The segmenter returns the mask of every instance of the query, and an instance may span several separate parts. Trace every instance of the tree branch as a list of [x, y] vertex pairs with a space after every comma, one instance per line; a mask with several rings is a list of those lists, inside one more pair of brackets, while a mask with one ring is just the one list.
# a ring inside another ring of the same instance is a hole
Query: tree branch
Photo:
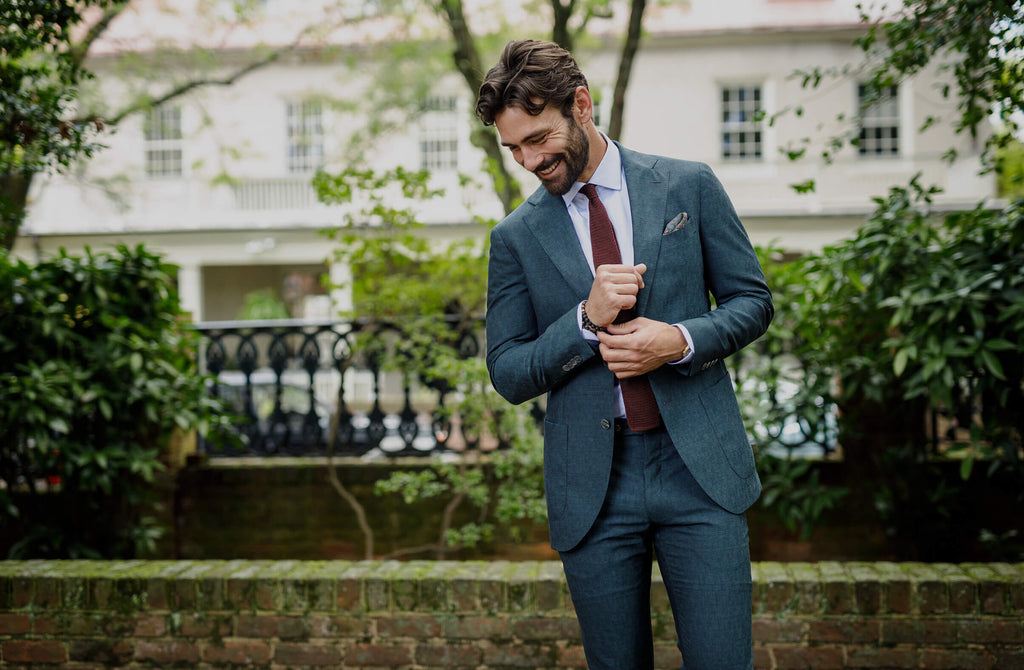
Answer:
[[120, 15], [127, 7], [130, 0], [118, 0], [105, 9], [99, 19], [91, 25], [82, 40], [70, 46], [69, 52], [73, 65], [77, 68], [81, 67], [90, 49], [95, 42], [108, 28], [112, 21]]
[[284, 49], [273, 51], [263, 58], [248, 64], [224, 78], [202, 78], [187, 81], [154, 98], [144, 97], [124, 108], [113, 117], [105, 122], [109, 125], [116, 125], [126, 117], [136, 112], [153, 107], [156, 107], [198, 88], [206, 86], [230, 86], [246, 75], [275, 61], [283, 54], [294, 49], [296, 45], [292, 44]]

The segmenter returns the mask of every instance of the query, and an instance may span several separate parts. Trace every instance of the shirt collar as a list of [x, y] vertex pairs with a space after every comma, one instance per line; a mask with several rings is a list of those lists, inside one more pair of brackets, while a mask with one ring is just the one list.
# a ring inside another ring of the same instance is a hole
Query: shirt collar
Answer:
[[[621, 156], [617, 145], [603, 133], [600, 133], [606, 143], [606, 151], [600, 163], [588, 182], [602, 187], [618, 191], [622, 189], [622, 177]], [[572, 186], [562, 197], [568, 207], [585, 183], [577, 181]]]

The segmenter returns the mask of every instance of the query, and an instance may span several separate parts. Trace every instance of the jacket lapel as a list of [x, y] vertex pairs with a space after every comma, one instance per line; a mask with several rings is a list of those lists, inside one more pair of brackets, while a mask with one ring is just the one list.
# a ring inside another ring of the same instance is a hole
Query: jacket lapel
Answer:
[[[657, 261], [663, 237], [662, 232], [668, 194], [668, 182], [659, 175], [656, 169], [656, 158], [629, 150], [619, 145], [632, 214], [634, 253], [634, 264], [644, 263], [648, 266], [644, 276], [645, 284], [653, 285], [657, 271]], [[642, 315], [646, 313], [646, 307], [651, 291], [640, 291], [637, 307], [637, 312]]]
[[525, 203], [536, 208], [534, 215], [525, 217], [529, 228], [564, 279], [580, 299], [585, 298], [589, 293], [593, 278], [588, 264], [582, 251], [571, 220], [562, 199], [548, 194], [541, 186]]

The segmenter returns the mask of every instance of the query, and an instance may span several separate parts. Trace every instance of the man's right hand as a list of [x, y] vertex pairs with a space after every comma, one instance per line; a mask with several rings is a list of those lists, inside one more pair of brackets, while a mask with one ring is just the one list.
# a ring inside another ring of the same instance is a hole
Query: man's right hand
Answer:
[[597, 268], [591, 290], [585, 306], [588, 318], [596, 325], [605, 327], [611, 324], [622, 310], [632, 308], [636, 303], [639, 290], [644, 287], [643, 276], [647, 266], [641, 263], [635, 266], [629, 265], [602, 265]]

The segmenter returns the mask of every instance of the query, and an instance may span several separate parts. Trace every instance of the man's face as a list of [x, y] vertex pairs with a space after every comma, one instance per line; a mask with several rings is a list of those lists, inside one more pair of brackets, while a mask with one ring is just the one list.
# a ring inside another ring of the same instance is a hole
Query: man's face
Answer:
[[549, 106], [539, 115], [531, 115], [519, 107], [509, 106], [495, 116], [495, 126], [499, 133], [502, 145], [510, 149], [515, 160], [521, 165], [536, 175], [549, 193], [558, 196], [565, 194], [582, 174], [588, 163], [590, 146], [589, 139], [580, 124], [573, 118], [566, 118], [557, 108]]

